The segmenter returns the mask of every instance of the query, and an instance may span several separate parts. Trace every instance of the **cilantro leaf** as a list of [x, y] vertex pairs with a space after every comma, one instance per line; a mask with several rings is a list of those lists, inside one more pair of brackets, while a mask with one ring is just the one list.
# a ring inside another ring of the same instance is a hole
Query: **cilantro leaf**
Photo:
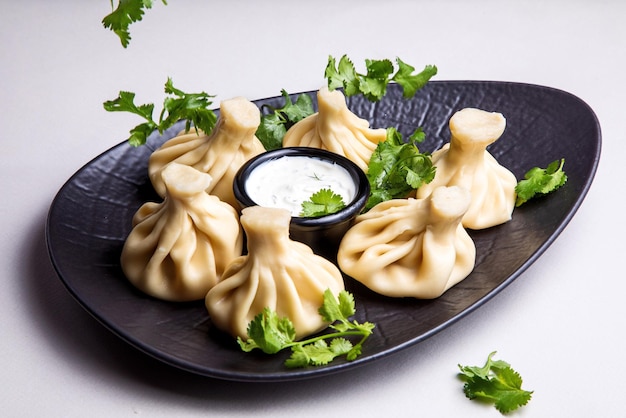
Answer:
[[257, 137], [268, 151], [282, 147], [282, 140], [287, 130], [296, 123], [301, 120], [314, 113], [314, 111], [311, 97], [306, 94], [302, 94], [298, 95], [295, 102], [292, 102], [288, 93], [283, 89], [281, 93], [285, 100], [284, 106], [280, 108], [274, 108], [265, 104], [263, 107], [269, 109], [270, 113], [262, 115], [260, 124], [256, 132]]
[[154, 104], [137, 105], [134, 103], [135, 93], [124, 91], [120, 91], [117, 98], [103, 103], [105, 110], [112, 112], [129, 112], [138, 115], [147, 121], [138, 125], [130, 131], [130, 136], [128, 140], [131, 145], [137, 146], [145, 143], [148, 136], [152, 132], [158, 128], [158, 125], [153, 119]]
[[409, 98], [415, 95], [418, 90], [425, 86], [430, 79], [437, 74], [437, 67], [432, 65], [427, 65], [419, 74], [414, 74], [415, 68], [405, 63], [397, 57], [397, 63], [399, 67], [398, 72], [394, 75], [392, 79], [403, 87], [403, 95], [405, 98]]
[[200, 129], [209, 134], [215, 125], [218, 118], [213, 111], [207, 108], [213, 103], [209, 100], [213, 97], [204, 92], [200, 93], [186, 93], [174, 87], [172, 80], [168, 78], [165, 87], [165, 93], [171, 96], [165, 97], [163, 108], [160, 114], [158, 122], [153, 119], [154, 104], [135, 105], [135, 93], [124, 91], [120, 91], [117, 98], [103, 103], [104, 109], [111, 112], [129, 112], [144, 118], [145, 122], [131, 129], [128, 141], [132, 146], [139, 146], [145, 144], [147, 138], [153, 131], [157, 130], [162, 133], [180, 120], [186, 119], [186, 131], [190, 131], [192, 123], [196, 130]]
[[282, 140], [286, 133], [286, 129], [284, 121], [277, 112], [261, 116], [261, 122], [255, 134], [267, 151], [277, 149], [282, 147]]
[[404, 142], [400, 133], [394, 128], [388, 128], [386, 140], [379, 143], [369, 161], [367, 175], [371, 191], [365, 210], [370, 209], [378, 203], [395, 198], [402, 198], [407, 196], [410, 192], [431, 181], [435, 175], [435, 170], [429, 153], [421, 153], [416, 145], [425, 138], [424, 132], [419, 128], [409, 137], [408, 142]]
[[153, 122], [149, 121], [138, 125], [130, 130], [130, 135], [128, 141], [131, 146], [139, 146], [145, 143], [148, 137], [156, 128]]
[[414, 74], [415, 68], [407, 64], [398, 58], [396, 60], [398, 67], [397, 71], [389, 59], [377, 60], [365, 59], [366, 70], [365, 74], [358, 73], [350, 59], [345, 55], [340, 58], [338, 65], [335, 57], [329, 56], [325, 72], [329, 90], [343, 88], [346, 96], [351, 96], [361, 93], [369, 100], [373, 102], [380, 100], [386, 93], [387, 86], [392, 80], [403, 88], [403, 97], [408, 98], [413, 97], [437, 72], [437, 66], [427, 65], [420, 73]]
[[[319, 340], [307, 345], [299, 345], [294, 351], [300, 353], [296, 355], [300, 358], [303, 354], [307, 360], [307, 363], [315, 366], [324, 365], [330, 363], [337, 355], [325, 340]], [[290, 362], [287, 367], [302, 367], [308, 364], [297, 364]]]
[[[370, 322], [359, 323], [355, 320], [350, 321], [349, 317], [355, 314], [354, 298], [349, 292], [342, 290], [336, 298], [328, 288], [323, 294], [323, 302], [319, 310], [320, 314], [325, 321], [330, 323], [329, 327], [335, 331], [327, 334], [322, 334], [299, 342], [293, 341], [295, 333], [292, 323], [288, 318], [279, 318], [275, 312], [266, 308], [251, 321], [248, 327], [248, 338], [245, 342], [241, 337], [237, 339], [242, 350], [247, 352], [257, 348], [268, 354], [274, 354], [283, 349], [291, 348], [291, 356], [285, 361], [285, 365], [290, 368], [325, 365], [331, 362], [336, 358], [345, 355], [348, 362], [356, 359], [362, 352], [362, 345], [372, 333], [375, 326]], [[348, 340], [350, 336], [362, 337], [355, 345]]]
[[292, 347], [292, 351], [290, 356], [285, 362], [285, 366], [289, 368], [302, 368], [307, 366], [313, 362], [308, 352], [302, 348], [302, 347], [298, 345]]
[[496, 351], [490, 353], [485, 365], [481, 367], [475, 366], [464, 366], [458, 365], [460, 370], [459, 377], [465, 382], [463, 390], [468, 399], [479, 399], [493, 403], [496, 409], [504, 414], [508, 413], [522, 406], [526, 405], [531, 398], [533, 391], [522, 390], [522, 378], [507, 362], [500, 360], [493, 360]]
[[[142, 20], [145, 13], [144, 9], [148, 9], [152, 8], [153, 0], [119, 0], [117, 8], [114, 9], [114, 5], [113, 0], [111, 1], [112, 12], [104, 17], [102, 21], [103, 26], [113, 31], [119, 37], [123, 47], [127, 48], [131, 39], [129, 29], [130, 24]], [[166, 0], [162, 0], [163, 4], [167, 5]]]
[[217, 122], [217, 118], [214, 112], [208, 108], [212, 103], [210, 99], [214, 97], [204, 92], [198, 93], [186, 93], [174, 87], [171, 77], [167, 79], [165, 86], [165, 93], [176, 97], [169, 96], [164, 99], [164, 104], [159, 121], [159, 131], [162, 132], [173, 125], [179, 120], [186, 119], [186, 131], [190, 130], [191, 124], [193, 124], [196, 130], [200, 129], [209, 134]]
[[242, 339], [238, 339], [239, 344], [244, 351], [248, 352], [255, 348], [259, 348], [263, 351], [269, 354], [274, 354], [281, 350], [284, 346], [293, 342], [296, 334], [293, 325], [289, 319], [285, 318], [279, 318], [276, 312], [264, 307], [263, 311], [254, 318], [249, 325], [247, 330], [249, 338], [245, 343]]
[[314, 113], [312, 101], [310, 96], [306, 94], [299, 94], [293, 104], [290, 100], [288, 93], [282, 89], [282, 93], [285, 98], [286, 103], [284, 107], [279, 110], [286, 116], [286, 126], [288, 130], [292, 125]]
[[[113, 100], [105, 102], [104, 106], [107, 111], [127, 111], [138, 115], [151, 122], [152, 122], [152, 116], [154, 109], [154, 104], [148, 104], [137, 106], [134, 102], [135, 96], [134, 92], [120, 91], [118, 97]], [[152, 123], [154, 126], [156, 128], [156, 123]]]
[[323, 188], [311, 196], [310, 200], [302, 202], [302, 210], [299, 216], [306, 217], [319, 217], [335, 213], [344, 208], [345, 204], [341, 195], [335, 193], [330, 189]]
[[518, 207], [532, 198], [550, 193], [554, 191], [565, 184], [567, 180], [567, 176], [563, 170], [565, 159], [560, 159], [552, 162], [544, 169], [537, 167], [532, 168], [525, 174], [524, 179], [518, 182], [515, 189], [517, 194], [516, 207]]
[[325, 76], [328, 80], [328, 88], [332, 90], [343, 87], [346, 95], [351, 96], [359, 93], [359, 78], [352, 62], [345, 54], [340, 59], [338, 66], [334, 57], [329, 56], [327, 66], [325, 70]]
[[352, 343], [346, 338], [333, 338], [329, 344], [324, 340], [319, 340], [311, 344], [305, 345], [298, 345], [293, 347], [291, 356], [285, 363], [286, 367], [293, 368], [305, 367], [308, 365], [318, 366], [327, 364], [331, 362], [337, 357], [348, 354], [353, 348]]
[[390, 60], [372, 60], [366, 59], [366, 65], [367, 73], [365, 76], [361, 77], [359, 85], [361, 92], [367, 99], [373, 102], [381, 99], [385, 95], [387, 86], [389, 82], [389, 78], [393, 73], [394, 67]]
[[320, 307], [319, 312], [325, 322], [333, 323], [350, 317], [355, 314], [355, 303], [353, 295], [347, 292], [340, 292], [337, 299], [329, 292], [325, 292], [322, 306]]

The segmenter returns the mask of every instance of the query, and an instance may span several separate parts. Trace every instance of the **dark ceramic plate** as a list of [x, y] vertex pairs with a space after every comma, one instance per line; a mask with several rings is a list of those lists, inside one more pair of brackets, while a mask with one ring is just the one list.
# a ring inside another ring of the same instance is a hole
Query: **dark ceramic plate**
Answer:
[[[372, 104], [360, 98], [349, 98], [350, 109], [377, 127], [396, 126], [405, 136], [421, 125], [428, 136], [421, 151], [433, 151], [449, 140], [448, 119], [456, 111], [467, 106], [503, 113], [508, 121], [504, 136], [489, 149], [493, 155], [520, 179], [530, 167], [546, 165], [557, 158], [564, 158], [569, 181], [555, 193], [530, 202], [515, 210], [511, 222], [490, 229], [471, 233], [477, 248], [477, 264], [470, 276], [436, 300], [406, 300], [381, 297], [349, 279], [346, 287], [355, 294], [358, 321], [370, 321], [376, 324], [375, 334], [367, 341], [362, 356], [352, 362], [338, 360], [325, 367], [289, 370], [282, 365], [288, 353], [271, 356], [240, 351], [232, 339], [214, 329], [202, 302], [176, 304], [152, 299], [135, 290], [126, 280], [120, 268], [119, 257], [123, 243], [131, 228], [131, 217], [143, 202], [157, 199], [146, 174], [149, 154], [181, 129], [181, 124], [161, 136], [153, 135], [146, 146], [135, 148], [123, 143], [100, 155], [77, 172], [62, 188], [51, 205], [46, 231], [50, 256], [58, 275], [77, 301], [106, 327], [133, 346], [166, 363], [194, 373], [217, 378], [244, 381], [273, 381], [303, 379], [347, 370], [382, 358], [424, 340], [457, 321], [487, 301], [515, 279], [538, 258], [563, 230], [582, 202], [591, 184], [600, 157], [601, 137], [599, 124], [593, 112], [583, 101], [565, 92], [535, 85], [501, 82], [445, 81], [430, 83], [411, 100], [402, 99], [399, 89], [393, 85], [381, 103]], [[282, 98], [259, 100], [258, 104], [282, 105]]]

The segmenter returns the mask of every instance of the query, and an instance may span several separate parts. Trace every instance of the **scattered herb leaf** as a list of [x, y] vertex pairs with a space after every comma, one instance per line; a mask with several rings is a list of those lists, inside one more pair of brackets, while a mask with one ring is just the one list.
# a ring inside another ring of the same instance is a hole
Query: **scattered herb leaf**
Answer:
[[[348, 362], [356, 359], [362, 352], [362, 345], [373, 332], [374, 324], [369, 322], [359, 323], [348, 319], [355, 314], [355, 304], [353, 295], [343, 289], [336, 298], [328, 288], [323, 294], [323, 302], [319, 310], [320, 314], [334, 332], [321, 335], [300, 341], [294, 341], [295, 331], [292, 322], [287, 318], [279, 318], [275, 312], [268, 308], [263, 309], [250, 323], [248, 327], [248, 338], [245, 342], [241, 337], [237, 339], [242, 350], [248, 352], [257, 348], [268, 354], [274, 354], [286, 348], [291, 348], [292, 352], [291, 356], [286, 360], [285, 365], [290, 368], [325, 365], [331, 362], [337, 357], [345, 355]], [[362, 337], [356, 344], [351, 343], [346, 337]]]
[[341, 195], [335, 193], [330, 189], [324, 188], [313, 194], [309, 200], [302, 203], [302, 211], [299, 216], [306, 217], [319, 217], [335, 213], [344, 208], [345, 204]]
[[186, 93], [174, 87], [171, 78], [168, 79], [165, 85], [165, 93], [169, 95], [164, 101], [163, 108], [160, 114], [158, 123], [153, 118], [154, 104], [135, 105], [135, 93], [124, 91], [120, 91], [117, 98], [103, 103], [105, 110], [112, 112], [129, 112], [140, 116], [147, 121], [138, 125], [130, 131], [129, 143], [133, 146], [139, 146], [145, 144], [147, 138], [153, 131], [157, 130], [162, 133], [178, 121], [184, 119], [186, 120], [186, 131], [190, 131], [192, 122], [197, 133], [199, 128], [206, 133], [210, 133], [216, 124], [217, 117], [213, 111], [207, 108], [213, 103], [209, 100], [213, 97], [204, 92], [198, 93]]
[[518, 207], [534, 197], [544, 195], [550, 193], [565, 184], [567, 180], [567, 176], [563, 170], [565, 159], [560, 159], [552, 162], [544, 169], [537, 167], [532, 168], [525, 174], [524, 179], [518, 182], [515, 189], [517, 194], [516, 205]]
[[403, 98], [410, 98], [414, 96], [416, 92], [425, 86], [431, 78], [437, 74], [437, 67], [432, 65], [428, 65], [420, 72], [416, 74], [414, 73], [415, 69], [414, 67], [397, 58], [398, 70], [391, 80], [402, 86], [403, 90]]
[[262, 111], [265, 107], [271, 111], [269, 113], [262, 115], [260, 125], [257, 130], [256, 135], [267, 151], [282, 147], [282, 140], [287, 130], [296, 123], [301, 120], [314, 113], [314, 111], [311, 97], [304, 93], [297, 96], [296, 101], [292, 102], [288, 93], [283, 89], [281, 93], [285, 100], [284, 106], [280, 108], [274, 108], [268, 105], [262, 105]]
[[[148, 9], [152, 8], [153, 0], [119, 0], [116, 8], [114, 8], [114, 2], [111, 0], [111, 4], [112, 12], [103, 18], [102, 23], [104, 27], [110, 29], [119, 37], [123, 47], [127, 48], [130, 42], [131, 38], [129, 30], [129, 25], [135, 22], [141, 21], [145, 13], [144, 9]], [[167, 5], [166, 0], [162, 0], [163, 5]]]
[[422, 185], [433, 180], [436, 171], [429, 153], [421, 153], [416, 144], [423, 142], [425, 135], [420, 127], [409, 137], [407, 143], [403, 140], [402, 135], [394, 128], [387, 128], [387, 140], [378, 144], [369, 161], [367, 175], [371, 190], [369, 198], [365, 208], [367, 210], [379, 203], [390, 199], [406, 197], [410, 192], [417, 189]]
[[276, 312], [266, 307], [261, 314], [257, 315], [249, 325], [247, 330], [250, 340], [244, 343], [242, 340], [237, 340], [244, 351], [248, 352], [255, 348], [259, 348], [264, 352], [268, 354], [274, 354], [280, 351], [288, 344], [292, 343], [296, 335], [295, 329], [291, 321], [287, 318], [279, 318]]
[[482, 367], [474, 366], [464, 366], [458, 365], [461, 372], [459, 376], [464, 382], [464, 392], [467, 398], [472, 399], [478, 399], [493, 403], [496, 409], [503, 414], [513, 411], [522, 406], [526, 405], [531, 398], [533, 391], [522, 390], [522, 378], [507, 362], [500, 360], [493, 360], [496, 351], [489, 354], [486, 364]]
[[437, 72], [437, 67], [433, 65], [427, 65], [420, 73], [415, 73], [415, 68], [396, 58], [398, 69], [396, 70], [393, 63], [388, 59], [378, 60], [365, 59], [367, 74], [358, 73], [350, 59], [344, 54], [337, 63], [335, 57], [329, 56], [325, 73], [329, 89], [343, 88], [346, 96], [350, 96], [361, 93], [369, 100], [373, 102], [380, 100], [385, 94], [388, 85], [392, 80], [403, 88], [403, 98], [410, 98], [430, 80]]

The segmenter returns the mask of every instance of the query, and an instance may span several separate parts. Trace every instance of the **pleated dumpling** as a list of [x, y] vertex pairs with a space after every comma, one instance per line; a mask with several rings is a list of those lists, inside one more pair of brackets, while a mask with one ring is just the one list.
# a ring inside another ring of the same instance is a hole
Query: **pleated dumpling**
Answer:
[[323, 302], [323, 294], [328, 288], [336, 296], [344, 287], [343, 276], [336, 266], [324, 258], [313, 253], [309, 246], [289, 239], [289, 227], [291, 216], [288, 210], [255, 206], [243, 209], [240, 220], [247, 237], [248, 253], [232, 262], [220, 282], [207, 293], [205, 303], [211, 319], [216, 327], [233, 335], [246, 339], [248, 324], [266, 307], [276, 311], [280, 317], [287, 317], [293, 322], [297, 339], [324, 329], [328, 324], [323, 321], [318, 311]]
[[506, 121], [502, 114], [473, 108], [465, 108], [455, 113], [451, 118], [449, 123], [451, 134], [450, 142], [432, 154], [433, 164], [436, 168], [436, 174], [433, 181], [420, 187], [416, 194], [417, 199], [425, 197], [438, 187], [457, 185], [468, 189], [471, 193], [472, 199], [469, 208], [462, 221], [464, 227], [471, 229], [483, 229], [510, 221], [516, 198], [515, 188], [517, 183], [515, 175], [500, 164], [487, 150], [487, 146], [499, 139], [505, 129]]
[[298, 146], [319, 148], [328, 150], [346, 157], [358, 165], [363, 171], [367, 171], [369, 160], [378, 143], [386, 139], [386, 129], [371, 129], [367, 120], [360, 118], [348, 109], [344, 94], [338, 90], [331, 91], [326, 87], [321, 87], [317, 94], [319, 111], [298, 122], [289, 129], [283, 139], [283, 147], [291, 147]]
[[121, 266], [126, 276], [133, 285], [144, 292], [157, 298], [170, 301], [202, 300], [211, 287], [218, 283], [227, 265], [234, 259], [242, 254], [243, 234], [235, 208], [204, 191], [212, 181], [210, 175], [177, 163], [171, 163], [162, 171], [163, 183], [167, 192], [162, 203], [149, 202], [142, 205], [133, 217], [133, 227], [124, 245], [121, 256]]
[[340, 244], [337, 260], [342, 271], [377, 293], [393, 297], [411, 297], [427, 299], [438, 297], [451, 287], [467, 277], [474, 267], [476, 254], [474, 242], [461, 224], [461, 219], [470, 204], [470, 195], [467, 190], [455, 186], [438, 188], [426, 199], [395, 199], [383, 202], [358, 217], [355, 224], [349, 229]]
[[219, 118], [215, 127], [209, 135], [194, 132], [183, 133], [167, 141], [150, 156], [148, 169], [150, 178], [155, 189], [159, 195], [164, 196], [165, 188], [160, 173], [167, 164], [174, 161], [181, 164], [191, 166], [202, 172], [210, 174], [213, 180], [206, 191], [217, 196], [222, 200], [238, 208], [232, 189], [232, 185], [235, 174], [242, 165], [251, 158], [266, 151], [255, 134], [260, 122], [260, 110], [255, 104], [242, 97], [221, 101]]

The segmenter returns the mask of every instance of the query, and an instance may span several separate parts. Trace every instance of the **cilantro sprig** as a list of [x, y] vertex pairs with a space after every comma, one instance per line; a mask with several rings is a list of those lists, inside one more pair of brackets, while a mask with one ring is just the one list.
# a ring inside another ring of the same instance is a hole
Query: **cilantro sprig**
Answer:
[[[286, 360], [285, 365], [290, 368], [296, 368], [325, 365], [331, 362], [336, 358], [345, 355], [348, 361], [352, 361], [362, 354], [362, 345], [372, 333], [375, 325], [369, 322], [361, 323], [348, 319], [356, 313], [354, 298], [352, 294], [344, 290], [338, 293], [337, 299], [328, 288], [323, 294], [323, 303], [318, 311], [324, 321], [330, 323], [329, 327], [333, 332], [300, 341], [294, 341], [296, 334], [294, 326], [288, 318], [280, 318], [275, 311], [266, 308], [251, 321], [247, 330], [249, 338], [244, 341], [240, 336], [237, 340], [242, 350], [248, 352], [258, 348], [268, 354], [274, 354], [286, 348], [291, 348], [292, 352], [290, 357]], [[354, 345], [347, 337], [361, 337]]]
[[260, 124], [256, 132], [257, 137], [268, 151], [282, 147], [282, 141], [287, 130], [296, 123], [314, 113], [314, 111], [311, 97], [304, 93], [297, 96], [296, 101], [293, 103], [290, 97], [286, 90], [282, 89], [281, 93], [286, 102], [282, 108], [275, 108], [268, 105], [263, 105], [260, 110], [269, 109], [269, 113], [262, 115]]
[[535, 167], [526, 172], [524, 179], [519, 181], [515, 189], [517, 196], [515, 205], [518, 207], [534, 197], [541, 196], [552, 192], [564, 185], [568, 179], [563, 169], [565, 159], [552, 161], [545, 169], [539, 167]]
[[519, 373], [512, 369], [509, 363], [501, 360], [493, 360], [494, 352], [490, 353], [485, 365], [481, 367], [475, 366], [464, 366], [458, 365], [460, 372], [459, 377], [465, 382], [463, 390], [467, 398], [471, 399], [479, 399], [493, 403], [496, 409], [503, 414], [509, 413], [527, 404], [534, 392], [521, 389], [522, 383], [522, 379]]
[[[129, 27], [132, 23], [141, 21], [145, 13], [145, 9], [152, 8], [153, 0], [119, 0], [116, 8], [114, 8], [114, 2], [111, 0], [111, 4], [112, 12], [103, 18], [102, 23], [104, 27], [113, 31], [119, 37], [123, 47], [127, 48], [131, 39]], [[167, 5], [166, 0], [162, 0], [163, 5]]]
[[397, 70], [390, 59], [376, 60], [366, 59], [366, 74], [357, 72], [351, 60], [345, 55], [340, 58], [338, 64], [334, 57], [329, 56], [325, 73], [329, 89], [343, 88], [345, 96], [351, 96], [361, 93], [369, 100], [373, 102], [380, 100], [386, 93], [387, 85], [393, 81], [400, 85], [403, 90], [403, 98], [413, 97], [417, 91], [423, 87], [437, 72], [437, 67], [433, 65], [427, 65], [420, 73], [415, 73], [415, 68], [396, 57]]
[[154, 104], [135, 105], [135, 93], [121, 90], [117, 98], [103, 103], [105, 110], [112, 112], [129, 112], [140, 116], [147, 121], [131, 129], [128, 141], [132, 146], [139, 146], [145, 144], [147, 138], [153, 131], [158, 130], [161, 134], [168, 128], [173, 126], [178, 120], [186, 119], [186, 131], [190, 130], [192, 122], [197, 132], [199, 128], [209, 134], [216, 124], [217, 118], [216, 114], [207, 107], [213, 103], [210, 99], [214, 97], [204, 92], [198, 93], [186, 93], [174, 87], [172, 79], [168, 78], [165, 87], [165, 93], [169, 95], [164, 99], [163, 108], [159, 116], [158, 122], [153, 119]]
[[433, 180], [436, 170], [432, 163], [431, 155], [427, 153], [421, 153], [416, 145], [424, 141], [425, 134], [420, 127], [409, 137], [407, 143], [403, 139], [401, 133], [394, 128], [387, 128], [387, 140], [379, 143], [371, 157], [368, 166], [367, 176], [370, 186], [370, 196], [365, 208], [367, 210], [379, 203], [390, 199], [406, 197], [410, 192], [417, 189], [422, 185]]
[[312, 195], [309, 200], [302, 202], [302, 210], [299, 216], [306, 217], [319, 217], [335, 213], [342, 209], [346, 206], [341, 195], [334, 193], [331, 189], [323, 188]]

